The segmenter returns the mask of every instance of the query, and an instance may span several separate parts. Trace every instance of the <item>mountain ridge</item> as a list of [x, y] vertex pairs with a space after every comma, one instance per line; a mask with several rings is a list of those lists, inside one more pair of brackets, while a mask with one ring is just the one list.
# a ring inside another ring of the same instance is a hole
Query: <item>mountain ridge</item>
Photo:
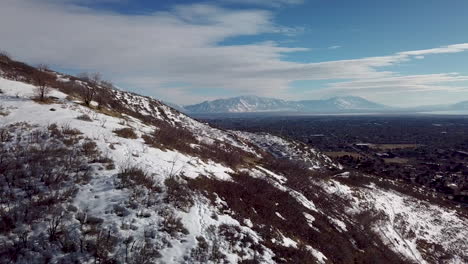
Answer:
[[365, 111], [391, 109], [389, 107], [381, 104], [375, 103], [361, 97], [351, 96], [334, 97], [322, 100], [306, 100], [290, 101], [286, 100], [255, 96], [239, 96], [230, 98], [207, 101], [197, 104], [191, 105], [187, 105], [183, 107], [188, 113], [234, 113], [257, 112], [284, 112], [288, 111], [293, 112], [331, 112], [354, 111]]

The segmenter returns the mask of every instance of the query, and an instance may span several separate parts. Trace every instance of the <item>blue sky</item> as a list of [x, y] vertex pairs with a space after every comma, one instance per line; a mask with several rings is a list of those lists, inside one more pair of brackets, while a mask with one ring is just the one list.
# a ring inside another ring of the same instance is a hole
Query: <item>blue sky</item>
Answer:
[[438, 1], [408, 0], [383, 1], [361, 0], [234, 0], [200, 1], [98, 0], [0, 0], [0, 48], [29, 63], [46, 63], [57, 69], [72, 73], [84, 71], [98, 71], [122, 88], [180, 104], [189, 104], [211, 99], [249, 94], [295, 100], [324, 98], [343, 95], [355, 95], [386, 104], [397, 106], [452, 103], [468, 99], [468, 37], [466, 30], [468, 23], [468, 2], [463, 0]]

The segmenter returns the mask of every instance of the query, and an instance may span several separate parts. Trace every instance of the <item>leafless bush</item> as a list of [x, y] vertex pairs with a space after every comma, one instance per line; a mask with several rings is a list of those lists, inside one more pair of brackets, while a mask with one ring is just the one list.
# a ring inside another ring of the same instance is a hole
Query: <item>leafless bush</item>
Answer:
[[92, 102], [96, 93], [96, 88], [85, 85], [81, 85], [83, 86], [80, 86], [80, 94], [82, 99], [85, 104], [85, 105], [90, 106], [91, 102]]
[[[126, 257], [126, 262], [130, 264], [148, 264], [157, 263], [157, 259], [161, 257], [161, 255], [158, 250], [155, 246], [149, 243], [145, 242], [142, 246], [138, 246], [134, 247], [131, 249], [132, 253], [131, 257]], [[132, 242], [128, 243], [129, 244]]]
[[197, 243], [197, 247], [193, 249], [192, 248], [191, 255], [192, 260], [198, 263], [207, 263], [210, 257], [210, 251], [209, 253], [210, 246], [206, 240], [203, 236], [198, 236], [196, 237]]
[[80, 73], [77, 75], [79, 79], [83, 80], [84, 81], [92, 83], [94, 85], [98, 85], [101, 83], [102, 79], [102, 74], [97, 72], [93, 73], [83, 72], [84, 73]]
[[44, 101], [49, 93], [50, 93], [51, 89], [48, 85], [49, 80], [50, 81], [51, 77], [48, 66], [44, 64], [40, 64], [37, 66], [37, 70], [33, 73], [33, 80], [36, 87], [35, 91], [36, 95], [39, 100]]
[[190, 144], [194, 144], [198, 142], [190, 131], [182, 127], [177, 127], [162, 121], [158, 123], [158, 129], [154, 131], [153, 135], [147, 135], [143, 137], [146, 143], [151, 145], [155, 147], [163, 148], [174, 149], [187, 153], [193, 152], [192, 147], [191, 149]]
[[0, 51], [0, 62], [5, 63], [9, 63], [7, 62], [11, 61], [11, 57], [8, 52], [1, 50]]
[[188, 212], [194, 203], [190, 189], [184, 184], [180, 182], [180, 179], [175, 177], [169, 177], [164, 182], [167, 188], [166, 195], [164, 201], [171, 204], [175, 207], [186, 212]]
[[70, 135], [74, 136], [82, 134], [78, 129], [72, 128], [71, 127], [69, 123], [65, 123], [67, 124], [63, 124], [61, 128], [61, 133], [65, 135]]
[[2, 128], [0, 130], [0, 142], [6, 142], [11, 140], [12, 136], [9, 132], [8, 129]]
[[175, 215], [172, 210], [164, 210], [160, 212], [162, 219], [162, 221], [160, 226], [160, 230], [169, 234], [173, 237], [178, 237], [180, 233], [181, 234], [185, 235], [189, 234], [188, 230], [186, 229], [181, 221], [181, 218], [175, 216]]
[[115, 88], [112, 82], [111, 81], [107, 81], [103, 80], [99, 83], [104, 87], [110, 89], [115, 89]]
[[133, 129], [129, 127], [125, 128], [117, 129], [113, 130], [113, 131], [117, 136], [125, 138], [134, 139], [138, 138], [138, 137]]
[[123, 188], [131, 188], [137, 186], [143, 186], [150, 190], [154, 192], [161, 192], [161, 187], [157, 186], [152, 177], [149, 175], [142, 169], [136, 166], [127, 166], [122, 168], [117, 177], [119, 181], [118, 185]]
[[49, 241], [52, 242], [57, 240], [58, 238], [58, 234], [60, 226], [61, 227], [64, 215], [64, 211], [57, 208], [52, 214], [48, 222], [47, 231], [49, 237]]
[[86, 140], [82, 145], [83, 153], [89, 158], [90, 158], [94, 159], [97, 155], [99, 152], [97, 149], [97, 145], [94, 141], [88, 140]]
[[76, 118], [79, 120], [91, 122], [93, 121], [89, 115], [85, 114], [81, 115]]
[[9, 115], [10, 112], [7, 110], [1, 105], [0, 106], [0, 116], [5, 116]]
[[[93, 257], [100, 263], [113, 263], [116, 239], [106, 231], [101, 231], [103, 219], [84, 213], [80, 213], [78, 208], [70, 205], [78, 190], [77, 185], [81, 183], [85, 184], [91, 168], [88, 164], [92, 161], [86, 153], [94, 153], [96, 145], [88, 140], [78, 140], [72, 145], [65, 144], [66, 140], [77, 137], [76, 135], [63, 133], [61, 128], [55, 124], [50, 125], [44, 130], [22, 124], [15, 124], [3, 128], [6, 139], [8, 134], [23, 135], [10, 139], [15, 140], [14, 144], [0, 144], [0, 237], [5, 238], [0, 240], [0, 263], [75, 263], [79, 261], [90, 262]], [[74, 228], [75, 217], [85, 228]]]

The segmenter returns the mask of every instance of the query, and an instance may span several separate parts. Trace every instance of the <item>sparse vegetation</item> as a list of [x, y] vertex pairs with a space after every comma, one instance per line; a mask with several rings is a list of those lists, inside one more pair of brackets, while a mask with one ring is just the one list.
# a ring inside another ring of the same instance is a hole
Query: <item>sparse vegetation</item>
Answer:
[[[77, 77], [84, 81], [90, 83], [88, 84], [83, 84], [78, 86], [80, 95], [85, 105], [90, 106], [91, 103], [98, 93], [98, 87], [101, 83], [102, 79], [102, 75], [99, 73], [88, 73], [84, 72], [86, 73], [80, 73]], [[100, 97], [98, 97], [102, 100], [104, 98]]]
[[160, 230], [169, 234], [173, 237], [177, 237], [181, 235], [185, 235], [189, 234], [188, 230], [185, 228], [181, 221], [180, 217], [175, 216], [172, 210], [163, 210], [159, 212], [159, 213], [162, 218], [162, 221], [160, 226]]
[[161, 187], [157, 186], [155, 182], [150, 175], [142, 169], [136, 166], [128, 166], [122, 168], [117, 176], [120, 181], [119, 186], [123, 188], [131, 188], [137, 186], [142, 186], [154, 192], [161, 192]]
[[3, 63], [9, 63], [7, 62], [11, 61], [11, 57], [9, 53], [5, 51], [1, 50], [0, 51], [0, 62]]
[[181, 183], [182, 179], [179, 177], [169, 177], [164, 182], [167, 189], [166, 192], [166, 196], [164, 200], [167, 203], [174, 205], [175, 208], [188, 212], [191, 207], [192, 207], [194, 203], [190, 189], [183, 183]]
[[91, 117], [89, 115], [85, 114], [81, 115], [76, 118], [79, 120], [91, 122], [93, 121]]
[[158, 123], [158, 129], [156, 129], [152, 135], [145, 135], [143, 138], [147, 144], [149, 144], [155, 147], [162, 148], [175, 149], [184, 152], [189, 152], [193, 151], [190, 146], [190, 144], [194, 144], [198, 143], [198, 142], [190, 131], [182, 127], [175, 126], [162, 121]]
[[[50, 258], [49, 253], [52, 248], [62, 249], [64, 253], [71, 253], [78, 249], [73, 241], [75, 235], [73, 230], [68, 228], [68, 222], [74, 213], [65, 207], [75, 195], [77, 190], [76, 182], [82, 182], [90, 172], [91, 168], [88, 164], [88, 157], [79, 152], [79, 142], [74, 146], [66, 146], [63, 142], [68, 138], [77, 136], [59, 133], [58, 126], [52, 124], [49, 130], [43, 130], [24, 124], [17, 124], [2, 128], [5, 134], [15, 134], [22, 130], [23, 137], [15, 137], [3, 136], [4, 141], [16, 141], [14, 149], [5, 144], [0, 144], [1, 150], [0, 172], [1, 176], [0, 187], [0, 235], [8, 239], [3, 241], [0, 250], [0, 258], [5, 261], [32, 263]], [[31, 231], [42, 222], [47, 223], [47, 227], [42, 232], [36, 233]], [[35, 244], [41, 244], [42, 250], [37, 251]], [[68, 259], [72, 255], [64, 254], [63, 259]], [[28, 225], [33, 229], [23, 229]]]
[[49, 81], [50, 83], [51, 76], [49, 72], [50, 71], [47, 65], [43, 64], [38, 64], [37, 69], [33, 74], [33, 80], [36, 87], [35, 93], [36, 93], [37, 98], [41, 101], [45, 101], [46, 99], [48, 94], [50, 93], [51, 89], [48, 85]]
[[127, 128], [116, 129], [113, 131], [117, 136], [130, 139], [134, 139], [138, 138], [138, 137], [133, 129], [129, 127], [125, 127]]
[[9, 114], [8, 110], [6, 110], [1, 104], [0, 107], [0, 116], [7, 116]]

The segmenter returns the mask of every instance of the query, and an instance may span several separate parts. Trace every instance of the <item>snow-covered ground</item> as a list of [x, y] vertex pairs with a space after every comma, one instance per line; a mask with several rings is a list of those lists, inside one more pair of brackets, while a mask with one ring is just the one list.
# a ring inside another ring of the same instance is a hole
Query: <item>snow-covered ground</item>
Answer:
[[[395, 191], [383, 189], [371, 184], [361, 188], [344, 184], [339, 180], [354, 177], [348, 172], [341, 172], [328, 179], [307, 179], [301, 188], [289, 186], [290, 176], [271, 170], [261, 163], [262, 151], [268, 152], [277, 158], [301, 162], [314, 172], [331, 168], [342, 171], [341, 165], [335, 163], [327, 156], [308, 146], [273, 135], [226, 131], [210, 127], [170, 108], [152, 99], [117, 90], [112, 91], [115, 97], [126, 102], [127, 107], [151, 118], [160, 119], [188, 129], [201, 142], [210, 145], [215, 142], [240, 149], [260, 159], [237, 168], [172, 149], [162, 149], [146, 144], [142, 137], [159, 128], [155, 125], [125, 114], [112, 116], [85, 106], [54, 88], [50, 95], [57, 99], [51, 103], [40, 103], [31, 99], [34, 95], [35, 87], [21, 82], [0, 78], [0, 126], [5, 127], [22, 122], [33, 125], [37, 129], [47, 129], [52, 123], [63, 129], [76, 129], [82, 133], [82, 140], [88, 139], [95, 142], [100, 153], [115, 164], [115, 168], [95, 171], [89, 182], [80, 185], [72, 203], [78, 211], [103, 220], [102, 227], [121, 239], [133, 239], [139, 243], [152, 240], [161, 255], [157, 259], [164, 263], [216, 263], [214, 259], [208, 259], [199, 252], [204, 250], [223, 254], [227, 263], [236, 263], [242, 260], [261, 259], [261, 263], [275, 263], [277, 253], [266, 246], [270, 243], [292, 250], [306, 250], [320, 263], [327, 263], [333, 259], [339, 259], [331, 253], [309, 245], [277, 226], [270, 229], [278, 235], [271, 241], [265, 241], [258, 230], [264, 228], [247, 217], [243, 219], [235, 218], [240, 212], [225, 212], [221, 209], [229, 205], [216, 194], [192, 191], [188, 208], [179, 207], [164, 200], [168, 193], [166, 181], [176, 178], [182, 185], [191, 179], [209, 178], [221, 182], [232, 182], [234, 173], [245, 173], [253, 178], [263, 180], [279, 192], [286, 194], [304, 210], [298, 213], [304, 222], [305, 230], [312, 230], [317, 233], [330, 232], [344, 236], [351, 231], [356, 220], [355, 216], [363, 212], [371, 211], [380, 216], [367, 228], [378, 235], [383, 243], [404, 258], [419, 263], [432, 263], [444, 257], [443, 263], [465, 263], [468, 259], [468, 219], [457, 212]], [[130, 167], [135, 167], [144, 171], [162, 189], [158, 191], [140, 187], [119, 187], [119, 172]], [[328, 209], [313, 200], [318, 195], [335, 195], [352, 204], [341, 212], [327, 215]], [[123, 128], [131, 128], [136, 134], [136, 139], [119, 137], [114, 131]], [[288, 221], [288, 215], [272, 207], [273, 216], [283, 221]], [[123, 256], [125, 248], [121, 245], [111, 254]], [[58, 81], [67, 83], [70, 79], [63, 75], [57, 75]], [[305, 192], [308, 188], [317, 188], [314, 196]], [[79, 118], [83, 115], [90, 116], [91, 122]], [[168, 223], [176, 232], [166, 231]], [[217, 196], [216, 202], [210, 201], [209, 196]], [[233, 189], [231, 194], [236, 198], [237, 192]], [[82, 260], [84, 264], [92, 260]], [[327, 225], [318, 221], [327, 221]]]

